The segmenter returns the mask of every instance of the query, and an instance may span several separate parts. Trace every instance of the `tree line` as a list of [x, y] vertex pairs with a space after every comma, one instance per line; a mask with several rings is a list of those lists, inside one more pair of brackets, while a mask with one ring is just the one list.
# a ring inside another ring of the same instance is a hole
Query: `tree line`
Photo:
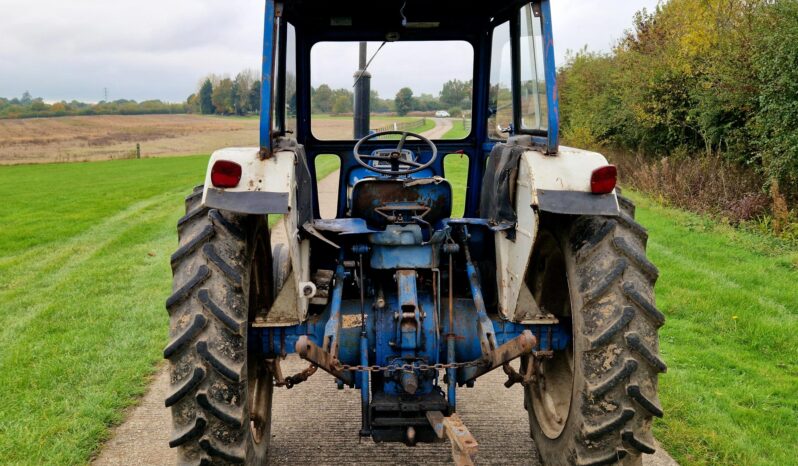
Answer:
[[62, 101], [50, 104], [45, 102], [42, 98], [35, 98], [27, 91], [19, 98], [0, 98], [0, 119], [36, 118], [49, 117], [95, 115], [130, 115], [153, 114], [175, 114], [186, 113], [186, 106], [182, 104], [167, 103], [160, 100], [150, 100], [139, 102], [132, 100], [121, 99], [113, 101], [104, 101], [94, 104], [82, 102], [74, 100], [70, 102]]
[[798, 201], [798, 3], [794, 0], [668, 0], [652, 12], [642, 11], [636, 15], [633, 26], [608, 54], [596, 53], [583, 49], [571, 56], [559, 73], [563, 137], [569, 143], [582, 146], [609, 145], [661, 159], [688, 160], [709, 156], [721, 158], [760, 176], [765, 188], [779, 188]]
[[210, 114], [223, 115], [245, 115], [259, 112], [262, 82], [257, 72], [253, 70], [246, 70], [237, 74], [235, 78], [226, 77], [215, 75], [210, 75], [201, 81], [198, 90], [189, 96], [186, 102], [187, 110], [191, 113], [210, 115]]
[[[402, 87], [393, 98], [381, 98], [377, 90], [372, 90], [370, 96], [370, 108], [372, 113], [396, 113], [400, 116], [404, 116], [413, 111], [427, 112], [441, 110], [447, 110], [454, 116], [460, 116], [464, 109], [471, 109], [472, 81], [462, 81], [454, 79], [445, 83], [437, 96], [426, 93], [416, 95], [410, 87]], [[338, 115], [345, 114], [351, 114], [353, 110], [354, 95], [352, 90], [344, 88], [332, 89], [328, 84], [322, 84], [311, 89], [312, 112], [317, 113]]]

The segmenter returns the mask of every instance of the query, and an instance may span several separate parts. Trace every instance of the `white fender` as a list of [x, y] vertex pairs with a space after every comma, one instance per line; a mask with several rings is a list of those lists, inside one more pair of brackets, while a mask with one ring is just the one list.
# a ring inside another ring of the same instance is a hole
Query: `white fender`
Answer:
[[497, 265], [498, 306], [501, 314], [507, 319], [513, 319], [517, 312], [526, 309], [517, 309], [520, 295], [529, 293], [524, 281], [539, 226], [539, 211], [547, 211], [560, 214], [581, 215], [618, 215], [618, 202], [615, 194], [595, 195], [591, 193], [591, 175], [597, 169], [608, 165], [606, 158], [597, 153], [562, 146], [555, 157], [536, 150], [527, 150], [520, 159], [514, 202], [517, 215], [516, 240], [509, 240], [504, 232], [495, 232], [495, 246]]
[[[294, 151], [286, 150], [277, 151], [269, 159], [261, 159], [258, 148], [230, 148], [213, 152], [207, 171], [202, 204], [210, 208], [252, 215], [283, 214], [283, 220], [274, 228], [283, 228], [289, 253], [292, 273], [278, 294], [265, 322], [258, 322], [258, 326], [289, 326], [299, 324], [306, 319], [309, 300], [300, 288], [301, 284], [310, 281], [309, 260], [309, 240], [300, 241], [298, 220], [296, 166], [298, 156]], [[213, 187], [211, 176], [213, 164], [221, 160], [233, 162], [242, 167], [241, 181], [236, 187], [224, 189]]]

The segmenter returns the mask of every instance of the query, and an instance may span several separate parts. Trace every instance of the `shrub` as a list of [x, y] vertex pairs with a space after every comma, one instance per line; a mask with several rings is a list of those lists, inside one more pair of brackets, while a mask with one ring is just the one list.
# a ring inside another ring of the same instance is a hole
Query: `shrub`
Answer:
[[458, 107], [452, 107], [447, 110], [451, 117], [455, 118], [459, 118], [463, 116], [463, 112], [462, 108]]

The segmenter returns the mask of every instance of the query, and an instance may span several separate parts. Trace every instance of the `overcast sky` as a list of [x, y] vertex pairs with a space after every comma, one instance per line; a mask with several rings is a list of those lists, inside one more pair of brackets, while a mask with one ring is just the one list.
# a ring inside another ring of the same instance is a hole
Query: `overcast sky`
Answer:
[[[110, 98], [155, 99], [182, 101], [193, 92], [200, 78], [209, 73], [234, 75], [243, 68], [259, 68], [262, 27], [262, 0], [0, 0], [0, 16], [3, 20], [0, 36], [0, 96], [9, 97], [19, 96], [26, 90], [49, 101], [74, 99], [86, 101], [102, 101], [106, 87]], [[593, 50], [608, 50], [630, 24], [634, 13], [643, 8], [653, 9], [659, 0], [552, 0], [556, 45], [560, 64], [567, 49], [575, 50], [587, 44]], [[441, 49], [429, 68], [455, 70], [464, 68], [458, 53], [446, 53]], [[377, 80], [375, 75], [375, 86], [386, 97], [397, 84]], [[437, 89], [437, 77], [430, 77], [428, 87]], [[413, 49], [406, 58], [410, 64], [419, 52]], [[416, 62], [415, 69], [425, 68]], [[333, 65], [340, 66], [340, 58]]]

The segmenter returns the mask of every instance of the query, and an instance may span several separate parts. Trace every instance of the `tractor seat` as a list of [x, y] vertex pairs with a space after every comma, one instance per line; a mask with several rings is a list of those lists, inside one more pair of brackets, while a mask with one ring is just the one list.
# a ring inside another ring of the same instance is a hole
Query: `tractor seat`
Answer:
[[414, 224], [419, 223], [413, 217], [417, 217], [435, 228], [441, 221], [450, 217], [452, 208], [452, 188], [448, 181], [440, 177], [411, 179], [367, 178], [359, 181], [353, 186], [350, 216], [356, 218], [363, 218], [369, 226], [383, 228], [390, 224]]

